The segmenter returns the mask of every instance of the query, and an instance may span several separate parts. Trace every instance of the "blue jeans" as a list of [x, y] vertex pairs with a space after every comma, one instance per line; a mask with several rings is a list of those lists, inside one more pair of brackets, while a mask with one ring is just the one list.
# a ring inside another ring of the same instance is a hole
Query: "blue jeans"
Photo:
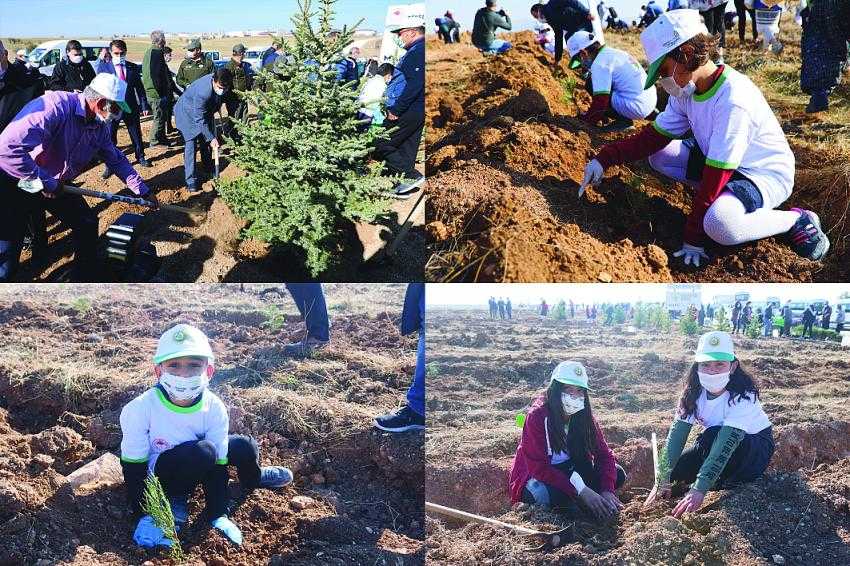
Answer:
[[425, 416], [425, 332], [424, 327], [420, 329], [417, 350], [417, 359], [413, 382], [411, 384], [407, 393], [407, 399], [409, 407], [418, 414]]
[[186, 186], [192, 189], [198, 188], [195, 166], [196, 164], [195, 160], [196, 150], [200, 150], [202, 162], [206, 168], [212, 169], [212, 158], [209, 144], [201, 134], [193, 138], [185, 138], [184, 155], [185, 180]]
[[324, 294], [320, 283], [288, 283], [284, 285], [290, 293], [301, 315], [305, 321], [308, 336], [324, 341], [329, 341], [329, 321]]
[[480, 49], [486, 53], [500, 54], [505, 52], [511, 49], [512, 45], [510, 42], [503, 40], [499, 39], [495, 39], [492, 43]]

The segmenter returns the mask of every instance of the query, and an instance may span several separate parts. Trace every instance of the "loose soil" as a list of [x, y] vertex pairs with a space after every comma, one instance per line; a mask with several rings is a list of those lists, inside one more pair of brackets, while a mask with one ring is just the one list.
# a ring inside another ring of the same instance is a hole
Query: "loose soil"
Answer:
[[[426, 220], [430, 257], [426, 270], [429, 281], [836, 281], [850, 278], [848, 208], [850, 204], [850, 132], [846, 127], [846, 86], [837, 91], [831, 112], [815, 116], [806, 115], [799, 92], [786, 93], [799, 69], [799, 32], [788, 27], [784, 54], [770, 59], [750, 45], [742, 46], [732, 37], [726, 60], [735, 68], [750, 75], [763, 90], [789, 138], [797, 163], [796, 188], [784, 207], [799, 206], [817, 211], [834, 247], [822, 263], [799, 258], [779, 236], [737, 247], [710, 246], [711, 263], [702, 269], [686, 268], [670, 254], [680, 248], [684, 223], [691, 206], [691, 189], [657, 176], [645, 161], [608, 170], [601, 186], [589, 189], [581, 201], [576, 197], [585, 166], [600, 147], [628, 133], [604, 134], [575, 118], [589, 107], [590, 97], [578, 75], [553, 61], [534, 41], [532, 32], [505, 34], [515, 47], [503, 55], [484, 58], [470, 43], [467, 33], [460, 44], [445, 45], [433, 36], [427, 40], [426, 165], [431, 197]], [[645, 62], [638, 35], [609, 33], [606, 41]]]
[[231, 433], [249, 434], [259, 442], [261, 463], [287, 465], [295, 474], [294, 486], [243, 493], [233, 470], [230, 477], [231, 516], [243, 531], [245, 542], [239, 549], [207, 526], [201, 489], [191, 499], [189, 523], [180, 538], [189, 563], [223, 564], [422, 564], [424, 559], [423, 475], [424, 433], [383, 434], [372, 427], [372, 418], [399, 405], [413, 375], [416, 339], [398, 335], [404, 285], [325, 285], [333, 336], [327, 348], [308, 359], [294, 360], [281, 356], [281, 345], [300, 339], [304, 331], [292, 301], [275, 293], [260, 295], [265, 286], [213, 285], [194, 288], [164, 284], [114, 287], [17, 285], [0, 289], [0, 321], [6, 338], [0, 346], [0, 541], [0, 565], [41, 564], [171, 564], [166, 551], [138, 549], [131, 541], [137, 518], [128, 514], [121, 472], [84, 489], [74, 490], [65, 476], [106, 453], [118, 454], [121, 438], [119, 415], [124, 404], [154, 383], [150, 359], [160, 332], [180, 321], [196, 324], [209, 335], [219, 359], [211, 387], [229, 407]]
[[[615, 327], [590, 326], [583, 317], [571, 321], [542, 320], [536, 314], [515, 307], [513, 321], [490, 321], [485, 310], [451, 310], [429, 313], [428, 360], [428, 395], [429, 427], [426, 454], [426, 500], [533, 528], [553, 530], [575, 524], [574, 537], [567, 545], [548, 553], [523, 550], [528, 543], [499, 529], [480, 525], [461, 525], [429, 514], [426, 523], [429, 564], [510, 564], [677, 565], [766, 564], [777, 554], [788, 564], [842, 564], [850, 561], [850, 482], [845, 471], [850, 463], [850, 425], [845, 408], [850, 389], [847, 350], [834, 343], [794, 340], [736, 338], [737, 354], [760, 382], [762, 402], [774, 426], [776, 451], [765, 477], [737, 490], [709, 492], [703, 509], [680, 520], [670, 516], [673, 505], [666, 501], [645, 511], [641, 506], [654, 481], [650, 440], [653, 431], [664, 441], [681, 388], [681, 380], [696, 344], [696, 337], [639, 331], [630, 335]], [[617, 521], [599, 525], [583, 514], [573, 517], [522, 504], [511, 506], [507, 488], [508, 473], [521, 433], [514, 421], [546, 388], [552, 368], [565, 359], [579, 360], [588, 368], [594, 413], [628, 480], [618, 494], [626, 506]]]

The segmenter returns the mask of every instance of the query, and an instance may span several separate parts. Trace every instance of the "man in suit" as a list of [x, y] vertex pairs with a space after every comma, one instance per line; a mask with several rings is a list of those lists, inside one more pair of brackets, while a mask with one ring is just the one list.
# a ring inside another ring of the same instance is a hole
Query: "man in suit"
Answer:
[[95, 76], [95, 71], [91, 64], [85, 60], [82, 47], [78, 40], [69, 40], [66, 45], [66, 55], [54, 67], [53, 73], [49, 81], [47, 90], [74, 92], [81, 93], [91, 82]]
[[167, 139], [165, 131], [165, 123], [168, 118], [173, 101], [172, 80], [171, 74], [164, 58], [165, 36], [161, 30], [151, 32], [151, 45], [144, 55], [142, 73], [142, 81], [145, 88], [145, 93], [153, 113], [153, 124], [150, 131], [149, 142], [149, 147], [155, 147], [159, 145], [171, 146], [171, 142]]
[[210, 147], [215, 150], [220, 146], [215, 134], [214, 113], [219, 110], [226, 94], [233, 89], [233, 75], [229, 69], [223, 67], [215, 70], [212, 74], [201, 77], [188, 86], [178, 101], [174, 110], [176, 126], [185, 140], [184, 155], [185, 179], [189, 192], [197, 192], [201, 190], [195, 171], [195, 148], [200, 149], [202, 162], [207, 170], [212, 169]]
[[[141, 66], [126, 60], [127, 47], [125, 42], [119, 38], [110, 42], [109, 49], [111, 56], [111, 62], [103, 63], [100, 70], [114, 75], [127, 83], [126, 101], [131, 111], [127, 113], [122, 113], [121, 119], [111, 122], [112, 140], [117, 146], [117, 133], [120, 121], [124, 122], [132, 143], [138, 164], [143, 167], [151, 167], [150, 162], [144, 157], [144, 148], [140, 124], [140, 116], [143, 111], [147, 114], [148, 104], [141, 78]], [[102, 179], [106, 179], [113, 174], [107, 166], [102, 175]]]

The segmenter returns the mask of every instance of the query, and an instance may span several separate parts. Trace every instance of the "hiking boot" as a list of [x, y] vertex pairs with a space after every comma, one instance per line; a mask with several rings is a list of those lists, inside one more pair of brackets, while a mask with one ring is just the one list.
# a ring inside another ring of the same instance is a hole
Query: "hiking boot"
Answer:
[[800, 217], [786, 235], [789, 243], [793, 250], [799, 255], [814, 261], [818, 261], [824, 257], [830, 248], [830, 243], [828, 238], [821, 228], [819, 218], [814, 212], [796, 208], [791, 209], [800, 213]]
[[261, 474], [259, 482], [259, 487], [269, 489], [281, 488], [293, 482], [293, 475], [290, 469], [280, 466], [266, 466], [261, 468]]
[[307, 337], [306, 339], [296, 343], [289, 344], [284, 346], [283, 351], [284, 356], [295, 358], [304, 358], [312, 356], [317, 350], [320, 350], [326, 346], [329, 341], [320, 340], [313, 337]]
[[392, 413], [376, 417], [374, 421], [374, 426], [379, 429], [388, 432], [403, 432], [413, 430], [425, 430], [425, 418], [414, 411], [407, 404]]
[[829, 106], [828, 94], [824, 92], [813, 93], [805, 110], [806, 113], [816, 113], [828, 110]]
[[417, 192], [424, 183], [426, 179], [423, 175], [420, 175], [414, 179], [406, 179], [398, 184], [393, 189], [393, 194], [396, 198], [405, 199], [409, 198], [413, 193]]

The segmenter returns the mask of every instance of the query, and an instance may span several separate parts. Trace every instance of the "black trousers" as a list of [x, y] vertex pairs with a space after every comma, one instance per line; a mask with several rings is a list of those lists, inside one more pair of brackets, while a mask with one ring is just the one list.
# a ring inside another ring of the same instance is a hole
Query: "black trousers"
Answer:
[[93, 281], [96, 268], [96, 246], [98, 231], [98, 218], [85, 201], [81, 195], [63, 194], [55, 198], [46, 198], [40, 194], [30, 194], [17, 187], [17, 180], [0, 170], [0, 193], [4, 196], [0, 208], [0, 282], [8, 282], [13, 278], [18, 268], [24, 239], [31, 216], [49, 212], [62, 223], [64, 227], [70, 228], [75, 251], [74, 262], [71, 276], [74, 281], [86, 282]]
[[[130, 114], [122, 114], [122, 120], [126, 126], [133, 146], [136, 159], [138, 161], [144, 158], [144, 149], [140, 124], [139, 109], [134, 109], [134, 112]], [[119, 121], [113, 121], [111, 125], [111, 134], [113, 144], [117, 145], [117, 134], [119, 126]]]
[[380, 140], [377, 144], [375, 150], [375, 158], [384, 161], [391, 173], [402, 174], [406, 177], [412, 179], [420, 176], [415, 167], [416, 157], [420, 146], [425, 120], [424, 114], [411, 109], [401, 115], [398, 120], [393, 121], [389, 120], [385, 121], [384, 125], [387, 129], [398, 128], [387, 140]]
[[168, 497], [179, 497], [191, 494], [198, 484], [202, 484], [205, 494], [207, 511], [212, 519], [227, 514], [228, 497], [227, 492], [227, 467], [235, 465], [241, 486], [247, 490], [255, 489], [259, 484], [261, 469], [259, 463], [259, 451], [256, 441], [250, 437], [239, 435], [230, 435], [228, 445], [228, 462], [226, 466], [216, 464], [216, 447], [212, 442], [205, 440], [185, 442], [162, 453], [157, 459], [154, 470], [155, 475], [159, 478]]
[[746, 9], [745, 0], [734, 0], [734, 2], [738, 18], [738, 33], [740, 41], [743, 42], [746, 34], [746, 16], [748, 12], [751, 18], [753, 39], [757, 39], [758, 35], [756, 26], [755, 13], [755, 9]]
[[[599, 484], [600, 475], [596, 466], [587, 461], [577, 466], [570, 459], [569, 461], [553, 466], [563, 472], [569, 477], [573, 471], [578, 472], [585, 484], [598, 493], [600, 489]], [[574, 504], [574, 498], [557, 488], [543, 482], [546, 487], [549, 495], [550, 505], [553, 508], [566, 507]], [[615, 464], [616, 474], [615, 489], [619, 489], [625, 482], [627, 477], [625, 470], [619, 464]], [[522, 501], [526, 503], [534, 504], [535, 500], [530, 491], [524, 486], [522, 496]]]
[[814, 321], [806, 322], [805, 320], [803, 323], [803, 328], [802, 337], [805, 337], [808, 332], [809, 337], [812, 337]]
[[726, 7], [726, 1], [724, 3], [709, 10], [700, 13], [704, 18], [706, 27], [710, 35], [720, 35], [719, 48], [725, 48], [725, 32], [724, 15]]
[[[714, 487], [718, 489], [730, 487], [755, 480], [762, 476], [769, 463], [775, 449], [771, 426], [757, 433], [746, 435], [733, 453], [720, 475]], [[689, 484], [694, 482], [700, 469], [708, 456], [721, 426], [714, 426], [707, 429], [699, 435], [692, 446], [683, 451], [670, 476], [671, 482], [681, 482]]]

